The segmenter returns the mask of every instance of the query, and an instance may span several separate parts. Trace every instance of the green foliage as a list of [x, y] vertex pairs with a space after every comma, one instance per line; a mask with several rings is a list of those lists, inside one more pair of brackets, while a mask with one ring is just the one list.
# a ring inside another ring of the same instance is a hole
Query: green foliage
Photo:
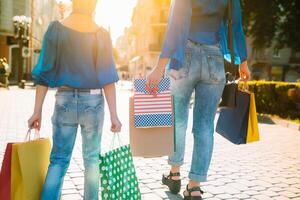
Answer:
[[245, 33], [253, 38], [253, 44], [254, 48], [260, 49], [270, 47], [275, 41], [275, 45], [277, 49], [279, 49], [286, 46], [290, 47], [295, 51], [300, 51], [300, 33], [299, 35], [300, 25], [299, 21], [300, 17], [300, 1], [298, 0], [241, 0], [241, 4], [243, 12], [243, 22]]
[[277, 48], [281, 48], [285, 45], [286, 45], [292, 48], [293, 50], [298, 51], [300, 50], [300, 33], [299, 35], [300, 25], [299, 21], [300, 17], [300, 1], [298, 0], [281, 0], [280, 5], [283, 7], [280, 11], [280, 15], [283, 16], [282, 23], [279, 23], [278, 30], [278, 35], [276, 36], [277, 44]]
[[291, 119], [295, 120], [296, 119], [300, 120], [300, 103], [299, 99], [300, 87], [300, 83], [294, 83], [276, 82], [256, 81], [252, 81], [248, 83], [249, 86], [249, 90], [255, 93], [256, 104], [258, 113], [265, 114], [276, 115], [282, 118]]

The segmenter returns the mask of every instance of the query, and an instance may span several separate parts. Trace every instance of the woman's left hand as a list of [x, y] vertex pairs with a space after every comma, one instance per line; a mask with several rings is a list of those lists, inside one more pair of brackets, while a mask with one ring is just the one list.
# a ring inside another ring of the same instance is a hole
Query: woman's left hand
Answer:
[[250, 71], [248, 67], [247, 61], [243, 61], [245, 62], [241, 63], [239, 68], [240, 80], [246, 82], [250, 80], [251, 79], [251, 75]]

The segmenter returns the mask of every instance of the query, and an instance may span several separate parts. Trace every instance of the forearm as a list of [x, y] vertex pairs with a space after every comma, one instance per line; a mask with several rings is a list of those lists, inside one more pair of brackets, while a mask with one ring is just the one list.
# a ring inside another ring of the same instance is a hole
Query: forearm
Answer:
[[104, 87], [104, 91], [106, 100], [109, 108], [111, 118], [112, 117], [113, 117], [117, 116], [116, 103], [116, 93], [115, 84], [113, 83], [109, 84], [105, 86]]
[[169, 60], [169, 58], [161, 58], [158, 60], [157, 67], [156, 65], [157, 70], [159, 70], [162, 74], [164, 72], [167, 64], [168, 64]]
[[36, 89], [35, 103], [34, 110], [35, 113], [40, 113], [42, 112], [42, 108], [44, 100], [48, 90], [48, 87], [40, 85], [38, 85]]
[[189, 36], [191, 19], [192, 15], [192, 0], [173, 0], [171, 4], [170, 10], [169, 12], [168, 23], [164, 41], [160, 56], [160, 58], [170, 58], [175, 59], [179, 61], [182, 61], [184, 57], [184, 52], [185, 46]]
[[234, 39], [233, 39], [235, 44], [234, 45], [234, 52], [235, 52], [239, 53], [237, 54], [241, 62], [242, 63], [247, 60], [248, 55], [247, 54], [247, 48], [246, 39], [243, 28], [242, 21], [242, 13], [240, 4], [240, 0], [234, 0], [233, 3], [233, 17], [232, 21], [233, 25], [233, 35]]

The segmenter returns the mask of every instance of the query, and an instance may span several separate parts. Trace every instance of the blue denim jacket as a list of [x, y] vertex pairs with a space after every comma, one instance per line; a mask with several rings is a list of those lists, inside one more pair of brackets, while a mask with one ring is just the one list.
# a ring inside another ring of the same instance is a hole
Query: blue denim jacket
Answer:
[[81, 32], [68, 28], [57, 21], [53, 21], [49, 26], [47, 31], [44, 36], [42, 48], [38, 61], [32, 72], [32, 77], [36, 84], [45, 85], [51, 87], [67, 86], [77, 88], [86, 88], [91, 89], [102, 88], [106, 85], [118, 81], [118, 76], [112, 52], [112, 45], [109, 33], [102, 28], [94, 32]]
[[[225, 59], [230, 61], [230, 52], [227, 43], [227, 29], [228, 19], [226, 11], [227, 5], [227, 0], [173, 0], [171, 6], [168, 25], [165, 40], [160, 57], [161, 58], [170, 58], [169, 67], [177, 70], [183, 66], [185, 46], [186, 46], [188, 40], [204, 44], [213, 45], [219, 44]], [[233, 0], [233, 38], [235, 59], [235, 63], [239, 64], [247, 59], [247, 50], [245, 38], [242, 26], [242, 22], [241, 9], [239, 0]]]

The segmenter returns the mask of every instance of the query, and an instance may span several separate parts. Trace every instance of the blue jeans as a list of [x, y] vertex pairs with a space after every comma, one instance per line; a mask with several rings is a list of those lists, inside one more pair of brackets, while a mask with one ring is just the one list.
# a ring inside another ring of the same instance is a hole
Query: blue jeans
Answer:
[[82, 143], [82, 149], [84, 164], [84, 200], [98, 200], [99, 180], [99, 160], [100, 146], [104, 115], [104, 99], [102, 94], [91, 94], [87, 91], [69, 90], [71, 91], [58, 91], [56, 94], [56, 100], [54, 112], [52, 117], [53, 131], [53, 145], [50, 158], [50, 164], [48, 170], [41, 197], [41, 200], [59, 200], [61, 195], [61, 191], [65, 174], [66, 174], [70, 161], [76, 137], [78, 125], [81, 127]]
[[213, 150], [214, 136], [214, 119], [218, 104], [220, 100], [225, 83], [225, 77], [223, 56], [219, 47], [211, 45], [197, 44], [189, 41], [185, 51], [185, 60], [183, 68], [182, 68], [177, 71], [172, 69], [167, 72], [171, 80], [172, 93], [174, 97], [175, 113], [175, 124], [176, 152], [169, 159], [169, 164], [175, 166], [181, 166], [184, 162], [185, 144], [186, 132], [188, 121], [189, 106], [192, 93], [195, 91], [195, 97], [193, 115], [193, 131], [194, 143], [192, 161], [189, 177], [192, 181], [202, 182], [207, 180], [207, 174], [211, 159]]

